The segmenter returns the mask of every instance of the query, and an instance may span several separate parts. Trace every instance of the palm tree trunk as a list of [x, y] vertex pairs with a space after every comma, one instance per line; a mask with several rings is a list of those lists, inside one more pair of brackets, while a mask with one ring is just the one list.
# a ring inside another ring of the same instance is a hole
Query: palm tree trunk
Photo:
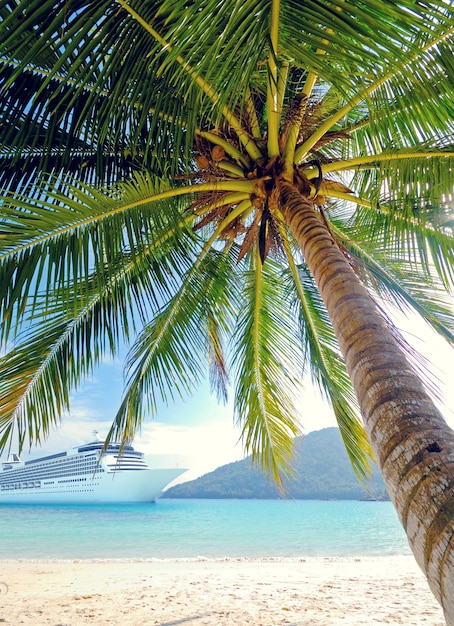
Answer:
[[383, 317], [365, 288], [360, 282], [311, 203], [289, 184], [282, 183], [283, 216], [299, 244], [324, 300], [357, 396], [367, 433], [389, 494], [398, 514], [417, 562], [427, 577], [431, 590], [443, 608], [447, 625], [454, 626], [454, 433], [445, 422], [405, 357]]

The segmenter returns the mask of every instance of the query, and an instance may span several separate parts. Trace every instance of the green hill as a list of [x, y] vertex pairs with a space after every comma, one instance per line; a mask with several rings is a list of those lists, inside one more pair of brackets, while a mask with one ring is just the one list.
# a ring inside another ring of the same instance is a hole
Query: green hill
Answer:
[[368, 489], [373, 497], [379, 499], [387, 499], [384, 483], [376, 467], [367, 485], [368, 491], [358, 482], [350, 463], [337, 428], [327, 428], [295, 439], [295, 457], [293, 462], [294, 478], [287, 482], [285, 494], [280, 494], [274, 483], [268, 480], [260, 470], [252, 466], [250, 456], [243, 460], [225, 465], [195, 480], [180, 484], [167, 490], [162, 496], [169, 498], [233, 498], [264, 499], [287, 497], [297, 499], [363, 499], [369, 497]]

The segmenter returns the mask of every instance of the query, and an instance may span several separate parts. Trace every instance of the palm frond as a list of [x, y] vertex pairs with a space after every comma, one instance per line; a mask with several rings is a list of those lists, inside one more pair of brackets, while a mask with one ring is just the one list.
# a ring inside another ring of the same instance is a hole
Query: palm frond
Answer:
[[[386, 262], [386, 258], [405, 267], [411, 273], [418, 272], [420, 281], [432, 284], [436, 290], [436, 280], [429, 277], [437, 276], [446, 289], [450, 290], [454, 275], [454, 235], [450, 222], [452, 211], [449, 202], [441, 204], [414, 197], [411, 204], [409, 200], [402, 204], [380, 204], [377, 208], [364, 206], [356, 211], [353, 218], [354, 227], [349, 232], [352, 239], [362, 242], [367, 246], [370, 242], [377, 252], [382, 255], [380, 262]], [[363, 238], [368, 231], [368, 242]]]
[[[154, 414], [159, 401], [168, 402], [176, 393], [182, 397], [193, 390], [203, 379], [206, 374], [207, 354], [212, 353], [214, 342], [218, 360], [225, 362], [225, 358], [221, 355], [221, 344], [219, 340], [227, 331], [232, 313], [232, 259], [227, 255], [206, 249], [205, 254], [199, 256], [197, 261], [182, 279], [181, 285], [139, 336], [129, 353], [127, 361], [128, 377], [122, 404], [116, 416], [108, 437], [127, 439], [140, 425], [145, 416]], [[214, 314], [216, 318], [216, 337], [213, 338], [213, 318]]]
[[[340, 129], [339, 122], [351, 116], [357, 121], [357, 107], [370, 125], [375, 116], [386, 115], [393, 109], [401, 114], [395, 117], [395, 121], [406, 121], [403, 137], [410, 136], [412, 140], [403, 145], [416, 145], [426, 133], [419, 134], [419, 127], [412, 122], [412, 117], [424, 106], [426, 130], [432, 128], [432, 134], [450, 124], [452, 129], [451, 105], [445, 110], [440, 105], [440, 99], [449, 103], [452, 84], [452, 68], [445, 62], [446, 46], [454, 36], [454, 25], [452, 8], [445, 6], [447, 13], [439, 19], [431, 20], [429, 29], [421, 29], [416, 40], [418, 42], [414, 48], [405, 46], [406, 58], [401, 66], [392, 64], [380, 71], [377, 65], [368, 78], [356, 84], [354, 80], [350, 80], [350, 86], [358, 86], [352, 94], [343, 97], [344, 104], [337, 107], [309, 137], [299, 147], [295, 154], [295, 162], [300, 163], [304, 160], [316, 144], [328, 131]], [[389, 126], [386, 122], [380, 127], [383, 131], [383, 140], [382, 149], [391, 148]], [[426, 67], [430, 68], [427, 76], [425, 75]], [[327, 81], [333, 85], [337, 84], [332, 81]]]
[[[446, 30], [446, 24], [452, 20], [452, 8], [440, 2], [418, 7], [409, 2], [382, 2], [379, 7], [375, 2], [345, 2], [337, 0], [325, 6], [314, 0], [293, 0], [282, 4], [282, 37], [285, 41], [284, 46], [289, 56], [324, 80], [347, 92], [354, 86], [369, 84], [377, 76], [402, 68], [411, 54], [416, 52], [427, 39], [437, 37], [439, 32]], [[412, 13], [412, 20], [408, 20], [408, 10]], [[318, 54], [317, 50], [323, 50], [325, 55]]]
[[256, 250], [255, 265], [245, 276], [243, 290], [245, 299], [240, 311], [234, 337], [234, 360], [236, 384], [235, 395], [235, 412], [242, 427], [245, 450], [251, 453], [254, 460], [279, 482], [290, 472], [290, 460], [293, 443], [292, 439], [299, 431], [299, 421], [295, 403], [298, 373], [302, 371], [302, 361], [295, 335], [296, 326], [288, 323], [288, 312], [280, 278], [280, 268], [269, 259], [263, 267]]
[[[243, 118], [249, 86], [264, 80], [262, 67], [269, 56], [273, 1], [252, 0], [241, 3], [205, 0], [193, 11], [182, 2], [137, 0], [121, 7], [112, 0], [90, 3], [72, 2], [71, 11], [63, 0], [53, 4], [52, 9], [43, 13], [42, 4], [23, 0], [15, 5], [3, 5], [4, 26], [0, 40], [0, 77], [4, 86], [0, 98], [0, 110], [8, 111], [11, 131], [6, 133], [5, 142], [10, 159], [23, 159], [23, 148], [31, 150], [27, 167], [44, 169], [52, 152], [54, 167], [84, 165], [101, 180], [111, 179], [123, 170], [143, 164], [159, 172], [164, 161], [173, 175], [189, 160], [196, 127], [206, 130], [221, 123], [223, 106]], [[378, 11], [376, 2], [334, 2], [327, 8], [315, 0], [293, 1], [280, 2], [279, 57], [294, 59], [295, 65], [313, 73], [345, 94], [355, 92], [385, 72], [409, 78], [415, 73], [416, 61], [411, 68], [407, 59], [439, 39], [441, 44], [431, 47], [430, 81], [439, 83], [440, 66], [449, 77], [452, 70], [441, 36], [453, 23], [452, 8], [442, 1], [416, 7], [411, 3], [384, 2]], [[45, 147], [40, 165], [37, 160], [40, 145]], [[144, 25], [151, 25], [158, 38], [152, 37]], [[128, 13], [129, 9], [143, 21], [143, 25]], [[413, 20], [407, 19], [410, 6]], [[211, 88], [201, 88], [200, 80]], [[430, 108], [435, 115], [435, 100]]]
[[[359, 410], [355, 396], [329, 317], [314, 281], [304, 262], [296, 264], [288, 241], [286, 247], [289, 268], [284, 277], [287, 292], [285, 297], [291, 304], [291, 311], [298, 322], [299, 330], [299, 338], [304, 356], [304, 370], [309, 370], [313, 383], [332, 408], [343, 440], [352, 465], [358, 477], [363, 481], [370, 473], [370, 463], [372, 452], [359, 415]], [[301, 421], [304, 425], [304, 413]]]
[[69, 392], [77, 387], [82, 378], [90, 374], [108, 349], [113, 355], [127, 336], [129, 326], [127, 309], [131, 306], [128, 293], [115, 288], [113, 298], [97, 295], [83, 306], [75, 299], [76, 314], [70, 319], [64, 305], [56, 305], [51, 314], [46, 314], [47, 305], [43, 304], [40, 314], [35, 311], [33, 323], [21, 333], [14, 347], [0, 359], [1, 382], [0, 387], [0, 404], [1, 408], [0, 433], [5, 433], [12, 428], [18, 436], [22, 447], [27, 440], [29, 445], [42, 443], [48, 435], [52, 426], [59, 424], [63, 412], [69, 410]]
[[55, 285], [62, 291], [69, 281], [78, 282], [86, 273], [88, 268], [98, 274], [99, 281], [103, 281], [105, 261], [114, 263], [119, 250], [139, 250], [166, 239], [176, 242], [176, 250], [184, 246], [184, 236], [179, 242], [178, 236], [194, 218], [192, 213], [182, 218], [178, 197], [199, 191], [241, 187], [252, 189], [250, 181], [228, 182], [216, 182], [177, 188], [144, 173], [127, 182], [115, 186], [108, 191], [80, 183], [76, 185], [66, 181], [62, 191], [42, 187], [43, 198], [38, 201], [16, 194], [9, 194], [0, 209], [1, 230], [0, 247], [0, 311], [3, 318], [12, 318], [14, 311], [18, 320], [29, 297], [50, 285]]
[[[150, 48], [147, 34], [123, 12], [119, 11], [117, 2], [105, 1], [94, 4], [74, 3], [74, 11], [69, 11], [66, 2], [55, 3], [44, 19], [37, 8], [19, 6], [6, 20], [0, 45], [2, 59], [0, 78], [4, 84], [2, 110], [8, 111], [10, 133], [4, 138], [9, 154], [14, 158], [23, 157], [23, 148], [27, 147], [36, 161], [40, 146], [44, 147], [40, 168], [48, 171], [49, 153], [62, 167], [78, 158], [81, 165], [95, 167], [98, 179], [106, 181], [108, 158], [110, 154], [115, 154], [120, 165], [132, 158], [139, 164], [160, 165], [153, 153], [154, 136], [167, 137], [161, 144], [160, 156], [176, 156], [176, 166], [181, 155], [175, 148], [175, 142], [182, 134], [183, 104], [178, 97], [173, 97], [167, 81], [158, 79], [150, 93], [140, 95], [137, 91], [146, 72], [147, 58]], [[40, 64], [42, 48], [52, 50], [52, 62]], [[23, 34], [20, 46], [15, 39], [17, 29]], [[8, 60], [9, 49], [14, 44], [14, 60]], [[30, 167], [34, 164], [30, 159], [26, 164]]]
[[105, 266], [103, 281], [99, 279], [99, 270], [94, 274], [90, 274], [82, 284], [71, 284], [63, 291], [51, 286], [46, 294], [38, 294], [32, 311], [25, 310], [21, 323], [23, 329], [13, 347], [0, 360], [1, 381], [0, 388], [1, 421], [0, 432], [9, 433], [13, 427], [19, 435], [22, 445], [27, 437], [30, 444], [43, 441], [52, 425], [57, 424], [63, 411], [69, 409], [69, 393], [96, 367], [107, 352], [114, 356], [130, 337], [130, 333], [146, 322], [151, 314], [159, 308], [164, 300], [170, 297], [178, 284], [181, 270], [190, 264], [190, 242], [178, 253], [173, 245], [163, 241], [138, 250], [118, 254], [117, 259]]
[[[369, 198], [371, 202], [386, 204], [391, 207], [410, 208], [413, 212], [419, 205], [422, 209], [426, 204], [448, 203], [449, 195], [452, 191], [452, 171], [454, 160], [454, 136], [443, 140], [443, 150], [438, 146], [431, 146], [426, 143], [410, 149], [390, 150], [377, 153], [373, 152], [349, 159], [334, 161], [323, 166], [324, 173], [336, 171], [341, 172], [349, 170], [355, 173], [349, 184], [360, 194]], [[444, 222], [436, 223], [434, 212], [421, 212], [420, 218], [442, 227]], [[444, 219], [442, 214], [437, 219]]]
[[[330, 225], [333, 233], [344, 250], [356, 272], [375, 294], [380, 302], [387, 302], [403, 310], [412, 311], [420, 315], [438, 333], [448, 341], [454, 343], [454, 330], [451, 298], [446, 292], [446, 282], [433, 276], [433, 268], [439, 256], [447, 266], [446, 258], [452, 255], [453, 237], [435, 230], [422, 227], [418, 228], [418, 235], [409, 245], [406, 237], [404, 244], [394, 243], [388, 225], [379, 224], [384, 220], [377, 220], [376, 212], [363, 209], [364, 215], [351, 224], [333, 216]], [[407, 224], [402, 230], [406, 230], [407, 236], [411, 227]], [[364, 236], [365, 232], [369, 233], [366, 241]]]
[[0, 437], [3, 442], [15, 432], [18, 436], [20, 449], [28, 439], [31, 443], [39, 443], [45, 439], [54, 425], [59, 423], [63, 411], [69, 408], [67, 389], [67, 367], [63, 354], [49, 365], [50, 355], [53, 341], [60, 336], [62, 328], [48, 325], [39, 336], [25, 335], [22, 343], [2, 357], [0, 361], [1, 382], [0, 387]]
[[[418, 55], [408, 66], [412, 72], [405, 76], [399, 73], [392, 76], [370, 95], [370, 124], [372, 133], [383, 138], [384, 144], [383, 148], [391, 147], [398, 148], [402, 146], [415, 146], [427, 143], [445, 133], [447, 128], [454, 130], [453, 120], [454, 108], [452, 100], [452, 86], [454, 82], [454, 69], [452, 65], [452, 47], [454, 43], [454, 28], [451, 27], [450, 34], [439, 43], [430, 47], [424, 54]], [[419, 114], [423, 107], [425, 116]]]

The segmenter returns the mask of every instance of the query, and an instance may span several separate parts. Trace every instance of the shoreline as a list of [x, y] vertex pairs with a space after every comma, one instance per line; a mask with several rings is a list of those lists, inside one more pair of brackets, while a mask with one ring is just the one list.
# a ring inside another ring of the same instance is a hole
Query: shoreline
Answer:
[[297, 562], [343, 562], [350, 563], [366, 561], [376, 562], [385, 561], [413, 561], [417, 570], [419, 571], [413, 556], [405, 554], [395, 554], [393, 555], [363, 555], [341, 556], [336, 555], [328, 556], [302, 556], [220, 556], [214, 557], [201, 555], [193, 557], [130, 557], [92, 557], [88, 558], [78, 557], [68, 557], [62, 558], [54, 557], [44, 558], [40, 557], [32, 558], [20, 558], [16, 557], [8, 558], [0, 557], [0, 566], [5, 563], [121, 563], [177, 563], [206, 562], [210, 563], [237, 562], [266, 563]]
[[188, 626], [336, 626], [341, 624], [350, 626], [393, 625], [441, 626], [445, 624], [442, 613], [413, 557], [409, 556], [356, 557], [223, 558], [211, 559], [200, 556], [194, 559], [98, 559], [0, 560], [0, 621], [8, 626], [84, 626], [88, 624], [103, 626], [135, 626], [139, 624], [159, 626], [183, 625]]

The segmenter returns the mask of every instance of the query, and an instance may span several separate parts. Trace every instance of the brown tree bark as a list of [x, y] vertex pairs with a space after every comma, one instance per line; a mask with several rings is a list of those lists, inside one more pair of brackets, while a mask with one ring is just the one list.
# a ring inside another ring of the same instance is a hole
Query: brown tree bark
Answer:
[[332, 323], [358, 400], [364, 423], [376, 460], [381, 469], [388, 492], [406, 532], [410, 546], [419, 565], [427, 577], [431, 590], [443, 608], [447, 625], [454, 626], [454, 433], [448, 426], [406, 358], [377, 307], [341, 252], [328, 229], [315, 210], [311, 201], [306, 199], [290, 184], [283, 183], [281, 191], [283, 217], [299, 243], [306, 262], [318, 286]]

